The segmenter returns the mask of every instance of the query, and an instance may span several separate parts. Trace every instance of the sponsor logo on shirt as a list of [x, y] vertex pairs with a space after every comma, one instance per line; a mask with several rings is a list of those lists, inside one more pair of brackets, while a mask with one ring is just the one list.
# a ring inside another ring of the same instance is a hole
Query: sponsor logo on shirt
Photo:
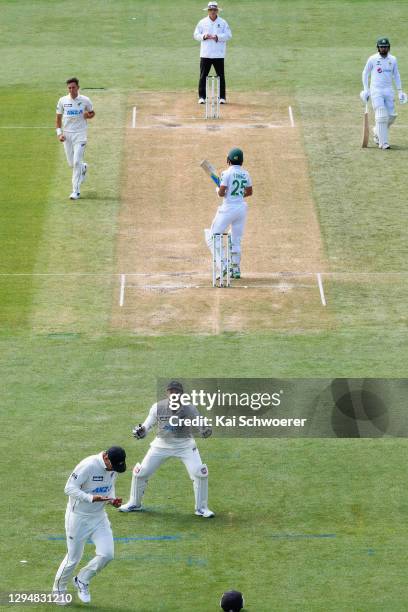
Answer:
[[98, 494], [108, 493], [112, 488], [112, 486], [110, 485], [108, 486], [100, 487], [96, 487], [95, 489], [91, 491], [91, 493]]
[[65, 113], [69, 116], [76, 116], [84, 114], [82, 108], [81, 110], [71, 109], [73, 110], [69, 110]]
[[92, 479], [94, 481], [103, 481], [103, 478], [105, 477], [101, 476], [93, 476]]
[[382, 73], [382, 68], [380, 67], [378, 67], [377, 70], [378, 73]]

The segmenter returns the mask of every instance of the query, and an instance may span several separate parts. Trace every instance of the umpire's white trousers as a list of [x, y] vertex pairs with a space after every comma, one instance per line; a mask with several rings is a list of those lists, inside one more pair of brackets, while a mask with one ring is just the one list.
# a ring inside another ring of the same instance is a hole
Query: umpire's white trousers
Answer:
[[81, 582], [88, 584], [92, 577], [110, 562], [114, 557], [114, 547], [113, 536], [109, 520], [105, 511], [99, 512], [95, 515], [85, 515], [76, 513], [67, 508], [65, 523], [67, 542], [67, 554], [63, 560], [56, 574], [53, 589], [54, 591], [63, 592], [67, 590], [67, 585], [83, 555], [85, 544], [89, 538], [95, 546], [96, 550], [96, 556], [78, 573], [78, 577]]
[[248, 205], [244, 202], [240, 204], [235, 204], [227, 206], [223, 204], [219, 207], [213, 220], [210, 232], [205, 231], [207, 245], [212, 253], [212, 235], [226, 232], [231, 225], [231, 239], [232, 263], [239, 265], [241, 258], [241, 241], [245, 226]]
[[80, 132], [64, 132], [65, 141], [63, 142], [68, 165], [73, 168], [72, 181], [72, 186], [73, 192], [79, 193], [82, 180], [82, 166], [87, 140], [87, 134], [84, 130]]

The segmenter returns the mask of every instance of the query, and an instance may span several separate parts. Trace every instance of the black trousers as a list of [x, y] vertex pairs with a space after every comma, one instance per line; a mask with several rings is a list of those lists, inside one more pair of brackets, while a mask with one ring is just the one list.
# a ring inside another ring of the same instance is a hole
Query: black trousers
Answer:
[[199, 98], [206, 98], [206, 79], [213, 65], [216, 73], [220, 78], [220, 98], [226, 99], [226, 88], [225, 84], [224, 63], [224, 58], [200, 58], [200, 75], [198, 92]]

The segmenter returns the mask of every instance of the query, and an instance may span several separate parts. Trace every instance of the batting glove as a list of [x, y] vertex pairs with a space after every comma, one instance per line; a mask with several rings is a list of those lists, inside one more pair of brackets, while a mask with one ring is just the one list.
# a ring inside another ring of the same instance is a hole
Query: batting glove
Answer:
[[400, 104], [404, 104], [407, 103], [408, 99], [408, 98], [407, 94], [401, 91], [399, 93], [399, 100]]
[[360, 98], [361, 100], [365, 105], [368, 101], [370, 96], [370, 92], [368, 90], [364, 90], [360, 92]]
[[133, 436], [137, 439], [141, 439], [145, 437], [146, 435], [146, 430], [144, 426], [140, 424], [139, 425], [133, 428], [132, 432]]

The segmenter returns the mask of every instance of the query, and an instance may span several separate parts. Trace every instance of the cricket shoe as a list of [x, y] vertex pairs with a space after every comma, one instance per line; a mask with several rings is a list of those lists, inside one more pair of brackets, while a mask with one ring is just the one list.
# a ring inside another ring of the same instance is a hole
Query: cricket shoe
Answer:
[[52, 593], [52, 603], [53, 603], [60, 606], [65, 606], [70, 604], [72, 600], [72, 596], [70, 595], [65, 591], [60, 591], [54, 590]]
[[87, 173], [88, 165], [87, 163], [83, 162], [81, 168], [81, 183], [85, 181]]
[[77, 593], [80, 600], [84, 603], [88, 603], [91, 601], [91, 597], [88, 584], [86, 584], [79, 580], [77, 576], [76, 575], [73, 579], [73, 583], [75, 588], [77, 589]]
[[78, 192], [72, 192], [70, 196], [69, 195], [69, 199], [73, 200], [77, 200], [80, 199], [80, 193]]
[[241, 277], [240, 267], [238, 265], [234, 265], [231, 270], [231, 277], [235, 279], [240, 279]]
[[385, 143], [381, 146], [379, 147], [383, 150], [387, 150], [391, 148], [389, 144], [387, 143]]
[[143, 509], [142, 505], [137, 506], [129, 502], [127, 503], [122, 505], [118, 508], [119, 512], [139, 512], [143, 510]]
[[[224, 267], [223, 270], [223, 278], [227, 277], [227, 271], [228, 273], [227, 267]], [[220, 280], [220, 273], [218, 272], [216, 276], [216, 280]]]
[[198, 103], [199, 104], [205, 104], [205, 99], [203, 98], [199, 98]]
[[195, 515], [200, 516], [204, 518], [213, 518], [215, 515], [216, 514], [212, 511], [207, 507], [208, 508], [196, 509], [195, 511]]
[[219, 102], [221, 103], [219, 104], [226, 104], [226, 100], [224, 98], [220, 98]]

